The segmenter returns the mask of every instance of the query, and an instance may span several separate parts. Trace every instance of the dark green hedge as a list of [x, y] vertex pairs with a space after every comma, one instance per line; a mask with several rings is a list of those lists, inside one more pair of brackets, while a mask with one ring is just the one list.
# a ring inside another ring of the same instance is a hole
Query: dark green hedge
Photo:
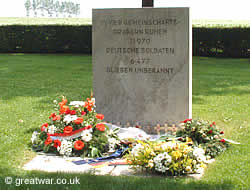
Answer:
[[193, 28], [193, 55], [202, 56], [211, 56], [232, 57], [250, 57], [250, 28], [243, 28], [239, 27], [237, 28]]
[[47, 25], [49, 26], [40, 25], [36, 26], [32, 25], [10, 25], [8, 26], [0, 26], [0, 52], [4, 53], [11, 52], [39, 53], [91, 53], [92, 45], [91, 47], [92, 36], [92, 32], [91, 26], [75, 26], [53, 25]]
[[[80, 25], [81, 26], [72, 25], [74, 26], [58, 25], [11, 25], [7, 26], [0, 26], [0, 53], [20, 52], [31, 53], [83, 53], [90, 54], [92, 47], [92, 27]], [[248, 51], [250, 48], [250, 28], [204, 28], [193, 28], [193, 55], [200, 56], [211, 56], [234, 57], [250, 57], [250, 52]]]

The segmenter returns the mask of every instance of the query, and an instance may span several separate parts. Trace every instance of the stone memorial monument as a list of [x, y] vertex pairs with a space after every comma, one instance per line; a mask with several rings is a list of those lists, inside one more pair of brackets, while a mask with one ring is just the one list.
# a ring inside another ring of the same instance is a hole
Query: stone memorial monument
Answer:
[[189, 18], [189, 8], [131, 8], [127, 9], [93, 9], [92, 22], [93, 31], [92, 34], [93, 45], [92, 49], [93, 65], [93, 90], [96, 100], [97, 112], [104, 114], [107, 122], [115, 123], [120, 122], [122, 126], [129, 123], [133, 126], [139, 123], [142, 126], [154, 126], [158, 124], [162, 125], [166, 123], [171, 125], [179, 123], [180, 121], [191, 117], [192, 103], [192, 76], [191, 37], [191, 24]]

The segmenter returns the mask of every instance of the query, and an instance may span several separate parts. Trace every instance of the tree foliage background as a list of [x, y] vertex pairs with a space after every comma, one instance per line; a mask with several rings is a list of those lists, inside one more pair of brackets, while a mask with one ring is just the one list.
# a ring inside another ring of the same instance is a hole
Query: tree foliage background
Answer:
[[68, 0], [64, 1], [56, 0], [26, 0], [25, 4], [26, 13], [27, 17], [33, 16], [36, 17], [69, 17], [78, 16], [80, 13], [80, 4], [76, 3], [73, 2]]

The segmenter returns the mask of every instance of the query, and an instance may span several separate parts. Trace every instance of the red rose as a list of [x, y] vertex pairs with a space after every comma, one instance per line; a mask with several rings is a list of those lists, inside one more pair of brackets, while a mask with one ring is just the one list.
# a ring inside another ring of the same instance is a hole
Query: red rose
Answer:
[[183, 123], [187, 123], [188, 119], [187, 119], [183, 121]]
[[71, 133], [73, 130], [72, 126], [67, 126], [65, 127], [64, 128], [64, 133], [67, 134]]
[[48, 127], [48, 123], [44, 123], [41, 127], [41, 131], [43, 131]]
[[86, 127], [87, 130], [92, 128], [92, 126], [90, 125]]
[[226, 142], [225, 139], [221, 139], [220, 142], [225, 143]]
[[51, 119], [54, 121], [60, 120], [62, 118], [58, 115], [54, 117]]
[[83, 123], [83, 118], [77, 118], [74, 122], [75, 124], [79, 124]]
[[101, 132], [105, 131], [105, 125], [102, 123], [98, 123], [97, 125], [96, 123], [96, 127], [99, 131], [103, 131]]
[[45, 145], [48, 145], [52, 143], [52, 139], [50, 137], [49, 135], [45, 141]]
[[53, 113], [48, 117], [51, 118], [52, 118], [56, 116], [56, 115], [57, 114]]
[[186, 119], [182, 122], [184, 123], [188, 123], [186, 122], [193, 120], [191, 119]]
[[81, 114], [82, 116], [86, 115], [86, 112], [82, 111]]
[[212, 134], [213, 132], [214, 131], [210, 130], [209, 129], [208, 134]]
[[104, 115], [102, 114], [98, 114], [97, 113], [96, 118], [102, 120], [104, 119]]
[[65, 112], [66, 115], [71, 113], [71, 110], [69, 109], [68, 108]]
[[71, 110], [70, 115], [75, 115], [76, 114], [76, 110]]
[[82, 150], [84, 146], [84, 143], [80, 140], [76, 141], [74, 144], [74, 148], [77, 150]]
[[59, 146], [61, 146], [61, 141], [57, 139], [55, 140], [54, 141], [54, 147], [57, 148]]
[[214, 122], [211, 124], [216, 125], [216, 123]]
[[92, 127], [90, 124], [89, 126], [85, 126], [84, 129], [85, 130], [91, 129]]
[[224, 131], [221, 131], [220, 134], [224, 134]]

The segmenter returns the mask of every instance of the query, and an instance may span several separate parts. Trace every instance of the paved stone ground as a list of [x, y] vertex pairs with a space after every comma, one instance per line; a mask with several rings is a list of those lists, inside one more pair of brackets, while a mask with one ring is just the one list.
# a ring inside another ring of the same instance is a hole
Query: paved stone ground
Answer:
[[39, 154], [29, 162], [28, 163], [24, 165], [23, 169], [26, 170], [37, 170], [46, 172], [50, 172], [81, 173], [91, 173], [97, 175], [110, 175], [114, 176], [125, 175], [134, 175], [135, 173], [131, 166], [127, 165], [111, 166], [105, 165], [102, 167], [94, 167], [88, 164], [77, 165], [72, 162], [73, 161], [83, 160], [79, 157], [65, 157], [57, 156], [50, 154]]
[[[124, 165], [110, 166], [106, 165], [102, 167], [94, 167], [88, 164], [77, 165], [72, 162], [73, 161], [83, 160], [79, 157], [66, 157], [56, 156], [52, 154], [39, 154], [29, 162], [28, 163], [24, 165], [23, 169], [26, 170], [35, 170], [47, 172], [55, 172], [76, 173], [90, 173], [96, 175], [105, 175], [118, 176], [122, 175], [129, 176], [135, 176], [148, 177], [157, 176], [155, 175], [147, 174], [147, 173], [132, 169], [132, 166], [128, 165]], [[198, 174], [191, 174], [187, 176], [192, 178], [199, 179], [203, 176], [203, 172], [202, 172]], [[215, 160], [211, 160], [212, 163]]]

